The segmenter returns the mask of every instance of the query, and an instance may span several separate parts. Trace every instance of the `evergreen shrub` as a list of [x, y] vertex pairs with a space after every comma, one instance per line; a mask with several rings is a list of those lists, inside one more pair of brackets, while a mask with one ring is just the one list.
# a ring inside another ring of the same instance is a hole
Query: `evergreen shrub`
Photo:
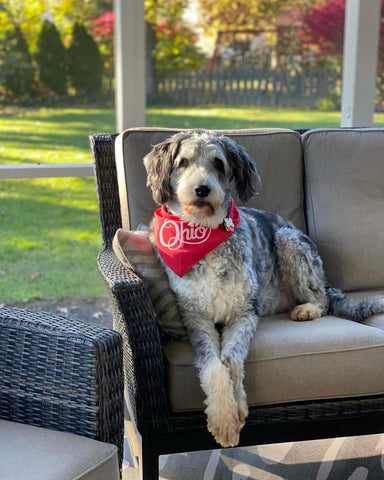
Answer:
[[72, 40], [68, 50], [68, 68], [70, 81], [71, 85], [75, 88], [77, 93], [85, 92], [90, 93], [100, 93], [102, 89], [103, 60], [98, 47], [95, 41], [82, 24], [75, 23], [73, 33]]
[[65, 94], [67, 91], [67, 52], [62, 42], [58, 31], [54, 24], [45, 19], [40, 31], [37, 43], [36, 61], [38, 66], [39, 78], [42, 86], [57, 94]]
[[6, 90], [16, 97], [28, 96], [32, 93], [34, 86], [35, 67], [32, 63], [32, 59], [24, 36], [19, 26], [15, 25], [6, 31], [4, 38], [0, 40], [0, 82]]

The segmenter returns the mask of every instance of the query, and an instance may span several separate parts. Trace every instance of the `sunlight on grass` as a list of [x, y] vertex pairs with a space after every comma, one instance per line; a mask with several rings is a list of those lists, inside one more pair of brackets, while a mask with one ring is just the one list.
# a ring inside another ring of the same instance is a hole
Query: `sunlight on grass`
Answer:
[[102, 242], [100, 232], [96, 191], [94, 178], [62, 178], [64, 179], [2, 180], [0, 191], [0, 222], [3, 227], [0, 239], [0, 303], [24, 302], [34, 298], [57, 299], [67, 296], [79, 298], [89, 298], [105, 295], [104, 287], [96, 266], [96, 258], [101, 248]]
[[251, 107], [237, 108], [223, 108], [214, 107], [210, 108], [190, 108], [186, 109], [178, 108], [151, 108], [147, 110], [147, 123], [151, 125], [160, 126], [164, 126], [176, 128], [204, 128], [221, 129], [244, 128], [283, 127], [284, 128], [308, 128], [324, 126], [335, 127], [340, 125], [340, 112], [322, 112], [306, 110], [282, 109], [255, 108]]

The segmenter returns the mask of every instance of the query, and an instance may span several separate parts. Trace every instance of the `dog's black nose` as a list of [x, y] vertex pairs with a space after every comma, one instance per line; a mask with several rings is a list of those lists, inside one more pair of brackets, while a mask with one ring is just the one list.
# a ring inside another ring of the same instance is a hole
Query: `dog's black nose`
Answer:
[[195, 187], [195, 192], [198, 198], [204, 198], [208, 196], [211, 190], [211, 188], [206, 185], [200, 185]]

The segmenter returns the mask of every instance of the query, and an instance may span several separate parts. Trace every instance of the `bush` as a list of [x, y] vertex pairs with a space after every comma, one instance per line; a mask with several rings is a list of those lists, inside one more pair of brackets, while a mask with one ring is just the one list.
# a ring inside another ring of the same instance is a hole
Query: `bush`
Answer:
[[102, 86], [103, 60], [97, 45], [92, 36], [88, 33], [83, 25], [75, 23], [73, 31], [72, 41], [68, 50], [68, 66], [71, 85], [75, 88], [77, 93], [83, 92], [92, 93], [97, 93], [101, 92]]
[[34, 80], [35, 68], [32, 63], [32, 59], [24, 36], [19, 26], [16, 25], [7, 31], [4, 38], [0, 42], [0, 83], [4, 86], [7, 91], [12, 93], [16, 97], [29, 96], [34, 88]]
[[317, 108], [318, 110], [323, 112], [340, 110], [341, 106], [341, 100], [340, 95], [335, 92], [331, 92], [328, 96], [325, 97], [321, 97], [317, 102]]
[[62, 42], [59, 34], [54, 24], [44, 20], [37, 42], [37, 47], [36, 60], [39, 72], [39, 78], [42, 85], [55, 93], [60, 94], [66, 93], [67, 79], [67, 73], [66, 50]]

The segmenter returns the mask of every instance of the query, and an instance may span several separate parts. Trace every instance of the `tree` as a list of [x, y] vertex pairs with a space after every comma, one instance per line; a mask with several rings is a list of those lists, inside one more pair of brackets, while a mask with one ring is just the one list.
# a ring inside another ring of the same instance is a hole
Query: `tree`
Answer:
[[[157, 79], [156, 81], [157, 72], [162, 70], [194, 68], [198, 67], [205, 61], [205, 57], [199, 51], [196, 45], [197, 37], [193, 31], [185, 25], [182, 17], [187, 4], [187, 0], [145, 0], [146, 40], [146, 68], [147, 94], [156, 94]], [[112, 57], [113, 43], [113, 28], [114, 16], [112, 12], [108, 12], [100, 17], [94, 19], [92, 33], [100, 45], [107, 71], [112, 71], [113, 67]]]
[[98, 44], [104, 63], [104, 72], [108, 80], [108, 93], [112, 92], [112, 88], [114, 75], [114, 12], [108, 11], [102, 15], [92, 20], [93, 25], [92, 34]]
[[105, 9], [105, 5], [110, 5], [112, 1], [96, 0], [89, 1], [67, 0], [26, 0], [22, 1], [8, 0], [2, 0], [0, 11], [0, 36], [10, 24], [18, 25], [22, 31], [32, 54], [35, 52], [37, 39], [39, 35], [41, 21], [44, 19], [48, 20], [55, 25], [60, 34], [63, 39], [69, 38], [72, 32], [73, 24], [77, 21], [81, 23], [86, 23], [98, 14], [100, 10]]
[[201, 65], [205, 58], [196, 46], [197, 38], [196, 34], [188, 27], [185, 24], [182, 17], [188, 2], [187, 0], [145, 0], [145, 18], [150, 28], [156, 32], [156, 42], [151, 52], [156, 62], [156, 69], [160, 70], [184, 69], [197, 68]]
[[260, 63], [269, 62], [269, 57], [272, 51], [281, 56], [281, 46], [286, 49], [294, 50], [297, 45], [295, 34], [296, 25], [285, 25], [283, 29], [278, 24], [278, 19], [287, 7], [292, 11], [298, 12], [304, 5], [312, 4], [315, 0], [204, 0], [199, 0], [199, 9], [201, 13], [202, 24], [206, 37], [216, 39], [215, 51], [211, 62], [212, 66], [220, 56], [219, 52], [227, 47], [240, 53], [240, 57], [244, 56], [244, 53], [249, 51], [249, 44], [256, 37], [260, 38], [263, 48], [259, 47], [256, 57]]
[[[315, 61], [317, 65], [327, 63], [333, 63], [341, 70], [344, 36], [345, 0], [327, 0], [322, 2], [317, 2], [311, 7], [306, 10], [303, 17], [303, 26], [299, 34], [299, 36], [304, 46], [316, 53]], [[382, 103], [384, 95], [384, 0], [382, 0], [380, 30], [377, 83], [378, 101]]]
[[31, 54], [34, 50], [41, 23], [41, 18], [43, 17], [46, 7], [46, 0], [29, 0], [27, 1], [10, 1], [2, 2], [2, 8], [0, 12], [0, 34], [7, 31], [10, 25], [16, 25], [20, 28], [29, 47]]
[[32, 63], [32, 59], [25, 39], [19, 27], [16, 25], [12, 28], [8, 28], [5, 34], [5, 38], [0, 39], [0, 81], [7, 91], [12, 93], [15, 97], [20, 97], [28, 95], [32, 92], [34, 85], [34, 79], [35, 69]]
[[92, 28], [92, 19], [100, 13], [99, 6], [100, 2], [93, 0], [89, 1], [69, 0], [49, 0], [49, 10], [54, 22], [62, 36], [62, 37], [67, 39], [71, 38], [73, 32], [74, 24], [77, 23]]
[[[343, 51], [345, 8], [345, 0], [325, 0], [327, 1], [317, 2], [314, 5], [307, 8], [303, 16], [303, 26], [298, 35], [304, 45], [316, 52], [318, 61], [323, 61], [327, 58], [334, 57], [340, 64]], [[383, 57], [384, 49], [384, 24], [381, 20], [380, 27], [380, 57]], [[382, 2], [382, 12], [384, 12], [384, 0]]]
[[273, 24], [276, 17], [283, 7], [288, 6], [300, 5], [304, 1], [296, 0], [220, 0], [199, 0], [199, 7], [202, 14], [203, 24], [208, 32], [215, 34], [219, 31], [226, 30], [262, 30]]
[[303, 26], [298, 36], [302, 41], [303, 46], [310, 48], [318, 54], [318, 59], [323, 60], [327, 57], [336, 57], [340, 62], [343, 50], [344, 27], [345, 7], [345, 0], [328, 0], [325, 2], [317, 2], [306, 10], [303, 16]]
[[68, 68], [70, 80], [73, 87], [75, 87], [77, 92], [100, 93], [102, 86], [103, 60], [99, 51], [98, 47], [93, 38], [87, 31], [83, 25], [75, 22], [71, 43], [68, 52]]
[[44, 20], [37, 42], [36, 62], [38, 66], [39, 80], [44, 87], [55, 93], [62, 94], [66, 93], [67, 77], [66, 51], [59, 34], [54, 24]]

